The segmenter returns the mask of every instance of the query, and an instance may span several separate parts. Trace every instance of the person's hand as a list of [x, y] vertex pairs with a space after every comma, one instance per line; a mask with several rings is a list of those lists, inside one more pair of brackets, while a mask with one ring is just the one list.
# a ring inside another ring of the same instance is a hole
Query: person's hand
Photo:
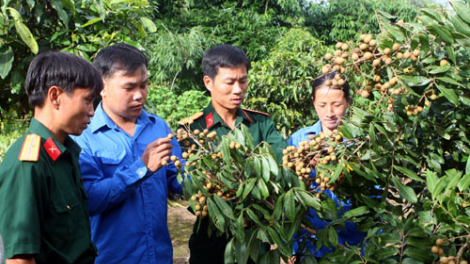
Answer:
[[150, 171], [155, 172], [160, 169], [163, 165], [169, 161], [172, 147], [170, 143], [172, 140], [166, 137], [164, 138], [160, 138], [149, 144], [146, 148], [141, 158], [143, 162]]

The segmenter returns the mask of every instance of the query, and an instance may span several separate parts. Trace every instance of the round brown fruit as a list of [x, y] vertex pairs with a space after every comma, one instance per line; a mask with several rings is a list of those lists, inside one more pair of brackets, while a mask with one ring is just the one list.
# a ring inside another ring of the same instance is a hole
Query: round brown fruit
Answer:
[[370, 94], [367, 90], [363, 90], [361, 93], [361, 97], [366, 98], [367, 98], [371, 95]]
[[435, 246], [432, 246], [431, 251], [433, 254], [438, 254], [439, 251], [439, 247]]
[[334, 56], [330, 53], [328, 53], [325, 55], [325, 59], [327, 60], [331, 60], [333, 57]]
[[400, 44], [396, 43], [394, 43], [392, 47], [392, 48], [394, 51], [398, 51], [400, 48]]
[[444, 239], [440, 238], [436, 240], [436, 246], [442, 246], [444, 243], [445, 242]]
[[373, 56], [371, 52], [367, 52], [364, 54], [364, 58], [367, 60], [370, 60]]
[[449, 64], [450, 63], [446, 60], [444, 59], [440, 61], [440, 66], [442, 67]]
[[357, 53], [353, 53], [351, 57], [353, 61], [357, 61], [359, 59], [359, 55]]

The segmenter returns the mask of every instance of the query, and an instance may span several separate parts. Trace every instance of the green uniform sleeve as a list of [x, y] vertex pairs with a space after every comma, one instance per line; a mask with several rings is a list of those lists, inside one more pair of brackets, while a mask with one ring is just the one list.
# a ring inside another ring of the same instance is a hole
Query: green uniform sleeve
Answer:
[[9, 152], [0, 167], [0, 233], [2, 237], [4, 246], [4, 254], [5, 258], [10, 258], [18, 254], [38, 254], [40, 250], [41, 230], [41, 225], [40, 223], [42, 207], [42, 201], [38, 201], [38, 192], [44, 185], [41, 181], [40, 176], [36, 172], [36, 163], [18, 161], [18, 151]]
[[277, 132], [274, 122], [269, 118], [266, 118], [266, 119], [263, 125], [264, 138], [266, 142], [270, 144], [276, 156], [279, 163], [283, 162], [282, 161], [283, 151], [288, 145], [287, 141]]

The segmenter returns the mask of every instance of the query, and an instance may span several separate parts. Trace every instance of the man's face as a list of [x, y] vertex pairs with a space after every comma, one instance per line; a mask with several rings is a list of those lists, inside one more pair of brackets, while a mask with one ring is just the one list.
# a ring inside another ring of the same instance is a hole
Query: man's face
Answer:
[[75, 88], [72, 94], [66, 94], [65, 92], [61, 92], [57, 100], [61, 101], [60, 102], [60, 115], [56, 121], [59, 125], [60, 130], [64, 132], [64, 134], [79, 135], [85, 130], [90, 122], [90, 117], [94, 116], [94, 109], [93, 104], [94, 96], [91, 89], [81, 88]]
[[111, 76], [103, 79], [104, 85], [101, 95], [103, 100], [103, 107], [106, 112], [115, 122], [118, 121], [134, 122], [140, 115], [144, 106], [148, 92], [148, 76], [146, 67], [144, 66], [137, 69], [134, 73], [125, 75], [125, 71], [121, 70], [116, 72]]
[[212, 102], [215, 109], [220, 108], [228, 110], [235, 110], [239, 108], [243, 101], [248, 85], [248, 76], [246, 67], [244, 65], [240, 65], [230, 68], [224, 68], [220, 67], [216, 76], [212, 80], [209, 76], [204, 76], [204, 81], [206, 88], [211, 92]]

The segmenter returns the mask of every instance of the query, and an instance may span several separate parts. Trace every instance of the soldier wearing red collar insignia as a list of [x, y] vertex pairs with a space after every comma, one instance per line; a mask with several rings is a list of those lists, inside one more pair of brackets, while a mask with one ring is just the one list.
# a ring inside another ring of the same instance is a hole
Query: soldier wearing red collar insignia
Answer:
[[[282, 159], [282, 150], [287, 147], [287, 142], [276, 130], [275, 126], [268, 114], [241, 108], [248, 86], [248, 72], [250, 68], [250, 63], [244, 52], [240, 48], [229, 45], [219, 45], [206, 51], [202, 60], [204, 76], [203, 80], [207, 89], [211, 94], [212, 100], [208, 106], [200, 112], [179, 122], [180, 125], [189, 125], [191, 130], [204, 130], [215, 131], [219, 138], [228, 133], [241, 124], [247, 126], [253, 137], [255, 146], [264, 140], [271, 145], [279, 161]], [[195, 223], [195, 227], [189, 242], [190, 252], [190, 264], [202, 263], [207, 264], [223, 264], [225, 247], [230, 239], [226, 237], [208, 236], [207, 232], [208, 218], [201, 220], [201, 226], [197, 228], [200, 223]]]
[[68, 135], [80, 135], [90, 121], [90, 117], [94, 115], [93, 100], [99, 93], [103, 86], [100, 74], [89, 62], [72, 54], [61, 52], [50, 52], [39, 55], [32, 61], [28, 70], [25, 87], [31, 105], [34, 109], [34, 115], [27, 133], [20, 138], [10, 147], [0, 168], [0, 233], [3, 240], [5, 263], [26, 263], [30, 264], [49, 263], [77, 263], [90, 264], [94, 262], [97, 252], [91, 238], [87, 196], [81, 180], [81, 174], [78, 162], [80, 148]]

